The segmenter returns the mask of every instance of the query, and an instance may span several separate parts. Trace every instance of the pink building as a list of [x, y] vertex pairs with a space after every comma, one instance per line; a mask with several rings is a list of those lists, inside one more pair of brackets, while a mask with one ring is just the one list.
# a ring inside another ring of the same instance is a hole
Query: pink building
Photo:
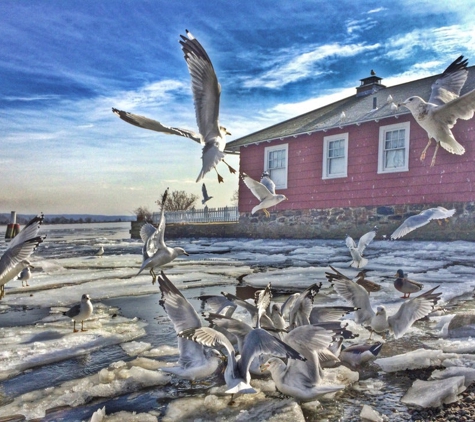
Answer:
[[[430, 96], [431, 86], [439, 75], [391, 87], [385, 87], [378, 76], [373, 75], [361, 80], [361, 84], [356, 90], [355, 95], [228, 143], [226, 150], [240, 153], [240, 170], [258, 181], [264, 169], [268, 170], [277, 186], [277, 192], [285, 194], [288, 199], [270, 210], [273, 214], [267, 224], [273, 221], [285, 225], [293, 225], [295, 230], [324, 236], [333, 233], [338, 236], [352, 228], [360, 227], [357, 234], [376, 224], [385, 226], [388, 232], [397, 226], [401, 220], [426, 208], [439, 205], [457, 208], [457, 217], [450, 224], [450, 232], [456, 233], [464, 227], [475, 226], [475, 119], [458, 121], [453, 130], [455, 137], [466, 149], [465, 155], [457, 156], [439, 148], [435, 167], [430, 167], [435, 141], [427, 152], [426, 159], [421, 162], [419, 158], [428, 140], [426, 132], [420, 127], [406, 108], [396, 105], [412, 95], [418, 95], [427, 100]], [[239, 187], [239, 209], [243, 217], [260, 224], [266, 224], [266, 220], [260, 212], [251, 217], [249, 212], [258, 201], [241, 181]], [[462, 94], [475, 88], [475, 66], [471, 66]], [[469, 235], [458, 237], [475, 240], [473, 232]]]

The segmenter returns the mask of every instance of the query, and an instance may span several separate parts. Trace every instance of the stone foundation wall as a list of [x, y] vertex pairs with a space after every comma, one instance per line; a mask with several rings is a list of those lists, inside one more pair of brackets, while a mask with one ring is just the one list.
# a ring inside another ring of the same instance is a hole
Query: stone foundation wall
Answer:
[[[216, 237], [277, 238], [313, 238], [344, 239], [347, 233], [355, 239], [375, 227], [378, 226], [378, 238], [385, 235], [389, 238], [390, 234], [408, 217], [416, 214], [425, 209], [438, 206], [443, 206], [448, 209], [456, 208], [456, 214], [447, 221], [433, 222], [406, 235], [403, 240], [462, 240], [475, 241], [475, 201], [465, 203], [455, 203], [369, 207], [273, 211], [268, 219], [262, 213], [252, 216], [248, 213], [242, 213], [238, 223], [194, 224], [167, 224], [166, 233], [166, 238], [191, 237]], [[139, 237], [138, 233], [143, 223], [133, 222], [131, 233], [133, 238]]]

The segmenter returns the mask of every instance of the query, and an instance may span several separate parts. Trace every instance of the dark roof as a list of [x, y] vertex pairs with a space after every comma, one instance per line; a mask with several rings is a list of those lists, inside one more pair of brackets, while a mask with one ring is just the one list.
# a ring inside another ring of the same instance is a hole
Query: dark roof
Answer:
[[[397, 108], [396, 105], [411, 96], [418, 95], [427, 101], [430, 96], [431, 86], [441, 74], [389, 87], [385, 87], [379, 84], [375, 84], [374, 89], [369, 89], [367, 95], [353, 95], [344, 99], [253, 133], [227, 143], [225, 151], [236, 153], [243, 146], [267, 141], [280, 140], [306, 133], [327, 130], [338, 127], [342, 128], [346, 126], [368, 122], [410, 113], [405, 107]], [[462, 94], [475, 89], [475, 66], [470, 66], [468, 78], [460, 94]], [[376, 100], [376, 109], [372, 108]]]

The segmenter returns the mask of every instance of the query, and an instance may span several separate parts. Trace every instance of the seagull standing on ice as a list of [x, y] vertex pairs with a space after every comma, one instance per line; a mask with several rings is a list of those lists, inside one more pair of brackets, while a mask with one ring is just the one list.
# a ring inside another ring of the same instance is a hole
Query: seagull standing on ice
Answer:
[[5, 295], [4, 287], [7, 282], [15, 278], [22, 270], [30, 265], [28, 258], [38, 246], [39, 244], [43, 242], [46, 236], [38, 236], [39, 229], [44, 219], [44, 215], [40, 214], [32, 219], [27, 224], [10, 242], [8, 247], [0, 259], [0, 301]]
[[90, 296], [87, 294], [83, 294], [81, 298], [81, 302], [73, 307], [67, 311], [62, 314], [72, 319], [74, 323], [73, 328], [74, 333], [79, 332], [75, 327], [76, 322], [81, 322], [81, 331], [87, 331], [83, 327], [84, 320], [88, 319], [92, 314], [93, 310], [93, 306], [90, 300]]
[[[273, 189], [271, 190], [262, 183], [255, 180], [243, 172], [241, 176], [244, 182], [254, 195], [254, 196], [261, 202], [252, 209], [251, 214], [253, 214], [262, 208], [267, 218], [270, 214], [267, 209], [268, 208], [274, 206], [288, 198], [284, 195], [280, 194], [275, 194], [275, 184], [273, 185]], [[271, 184], [267, 185], [272, 188]]]
[[30, 264], [25, 268], [23, 269], [17, 279], [22, 281], [22, 287], [24, 287], [29, 286], [28, 281], [31, 277], [32, 276], [30, 268], [35, 268]]
[[459, 118], [466, 120], [473, 118], [475, 107], [475, 89], [461, 96], [460, 92], [467, 78], [468, 74], [467, 66], [468, 60], [460, 56], [447, 68], [431, 87], [432, 91], [428, 103], [418, 96], [414, 96], [410, 97], [403, 102], [399, 104], [409, 109], [417, 122], [428, 134], [429, 140], [420, 157], [421, 161], [425, 159], [426, 152], [431, 143], [432, 138], [437, 142], [431, 163], [431, 167], [434, 166], [438, 149], [441, 146], [450, 153], [460, 155], [464, 154], [465, 150], [463, 146], [457, 142], [452, 133], [451, 129]]
[[230, 134], [225, 127], [219, 125], [219, 108], [221, 88], [211, 61], [205, 50], [195, 37], [187, 30], [187, 37], [181, 35], [180, 43], [190, 74], [197, 123], [199, 130], [198, 134], [187, 129], [168, 127], [154, 120], [113, 108], [112, 111], [125, 121], [136, 126], [164, 133], [178, 135], [190, 138], [199, 143], [204, 143], [202, 154], [202, 168], [195, 182], [199, 182], [211, 169], [215, 168], [220, 183], [225, 181], [216, 169], [217, 164], [222, 161], [227, 165], [230, 172], [235, 173], [236, 171], [224, 161], [224, 150], [226, 145], [225, 136]]

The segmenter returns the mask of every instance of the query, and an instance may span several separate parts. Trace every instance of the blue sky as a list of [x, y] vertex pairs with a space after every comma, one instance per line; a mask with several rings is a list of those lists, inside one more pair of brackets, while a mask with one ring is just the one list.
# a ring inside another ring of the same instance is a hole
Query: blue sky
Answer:
[[[2, 0], [0, 4], [0, 81], [0, 212], [17, 212], [130, 214], [140, 205], [156, 210], [155, 201], [167, 187], [201, 195], [201, 184], [194, 183], [201, 167], [201, 147], [190, 140], [136, 128], [118, 119], [110, 110], [114, 107], [153, 118], [167, 125], [196, 129], [189, 74], [178, 41], [187, 28], [200, 41], [210, 56], [222, 87], [220, 121], [232, 133], [231, 140], [353, 94], [361, 79], [374, 69], [388, 86], [442, 72], [449, 63], [462, 53], [475, 65], [475, 15], [471, 1], [436, 2], [430, 1], [281, 1], [277, 0], [199, 1], [81, 0], [44, 1]], [[208, 193], [215, 198], [208, 203], [210, 207], [229, 205], [239, 180], [224, 167], [220, 169], [226, 183], [218, 185], [214, 171], [205, 177]], [[230, 165], [238, 165], [238, 157], [228, 156]]]

